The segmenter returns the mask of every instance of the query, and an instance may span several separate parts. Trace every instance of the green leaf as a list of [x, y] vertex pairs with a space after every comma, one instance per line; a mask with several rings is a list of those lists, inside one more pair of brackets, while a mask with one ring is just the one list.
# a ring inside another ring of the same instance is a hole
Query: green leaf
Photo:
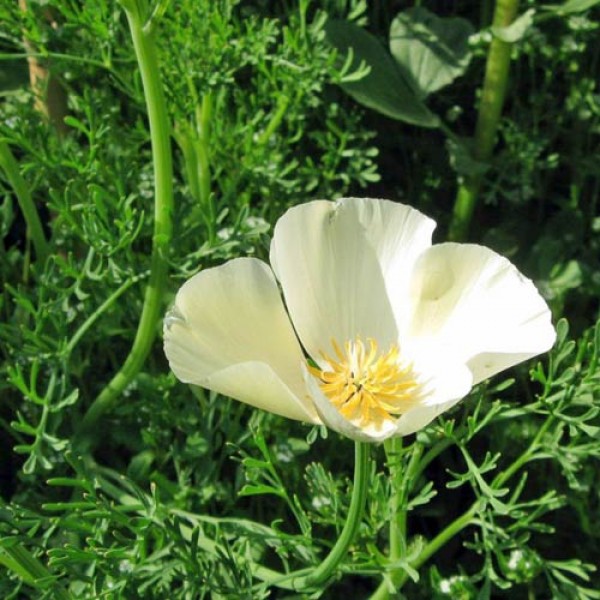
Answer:
[[375, 37], [363, 29], [347, 21], [333, 20], [326, 25], [327, 40], [344, 56], [352, 54], [351, 71], [359, 70], [365, 64], [371, 68], [367, 74], [359, 80], [342, 82], [340, 86], [358, 102], [391, 118], [422, 127], [437, 127], [440, 119], [431, 112], [421, 100], [408, 75], [398, 66]]
[[263, 495], [275, 495], [282, 498], [283, 494], [282, 491], [274, 487], [262, 484], [256, 485], [245, 484], [242, 488], [238, 493], [238, 496], [242, 497], [246, 496]]
[[390, 47], [392, 54], [401, 67], [409, 73], [422, 98], [442, 88], [464, 73], [468, 66], [471, 58], [469, 46], [469, 38], [474, 32], [472, 25], [464, 19], [456, 17], [440, 18], [423, 7], [415, 7], [399, 13], [392, 23], [390, 31]]
[[567, 0], [563, 5], [548, 5], [541, 7], [545, 10], [554, 12], [560, 15], [564, 15], [578, 12], [582, 12], [591, 8], [600, 3], [600, 0]]
[[494, 36], [507, 43], [514, 43], [522, 38], [533, 23], [533, 16], [535, 13], [535, 9], [530, 9], [520, 16], [510, 25], [506, 27], [492, 27], [491, 29]]

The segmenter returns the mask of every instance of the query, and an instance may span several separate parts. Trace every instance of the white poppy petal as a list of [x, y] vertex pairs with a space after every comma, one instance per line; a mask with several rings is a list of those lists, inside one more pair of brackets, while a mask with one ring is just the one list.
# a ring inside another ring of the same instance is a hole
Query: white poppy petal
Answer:
[[399, 339], [395, 314], [399, 315], [408, 302], [408, 277], [418, 255], [429, 246], [434, 223], [414, 209], [387, 201], [351, 198], [336, 202], [318, 201], [291, 208], [277, 223], [271, 247], [271, 264], [281, 284], [290, 315], [299, 337], [308, 353], [318, 362], [320, 352], [330, 352], [332, 338], [340, 345], [349, 340], [374, 338], [381, 347], [388, 347]]
[[424, 354], [430, 351], [438, 355], [447, 355], [468, 365], [473, 374], [473, 384], [515, 364], [549, 350], [554, 343], [555, 334], [549, 309], [531, 281], [523, 276], [509, 261], [487, 248], [475, 245], [447, 243], [431, 247], [419, 259], [414, 275], [412, 291], [413, 305], [409, 342], [416, 352]]
[[273, 274], [267, 265], [256, 259], [242, 258], [233, 260], [222, 266], [202, 271], [185, 283], [178, 292], [173, 309], [165, 319], [164, 336], [165, 351], [172, 370], [180, 380], [212, 389], [252, 405], [289, 418], [313, 422], [320, 422], [305, 389], [302, 373], [303, 355], [282, 302]]
[[427, 407], [438, 405], [444, 405], [449, 402], [454, 402], [463, 398], [469, 393], [473, 385], [473, 375], [468, 366], [455, 360], [452, 356], [444, 355], [435, 355], [432, 351], [425, 356], [420, 357], [412, 363], [416, 372], [420, 373], [423, 379], [423, 397], [420, 404]]
[[418, 431], [426, 426], [437, 417], [451, 408], [461, 400], [456, 398], [455, 400], [449, 401], [443, 403], [416, 407], [403, 415], [396, 421], [396, 429], [393, 436], [396, 437], [409, 435]]

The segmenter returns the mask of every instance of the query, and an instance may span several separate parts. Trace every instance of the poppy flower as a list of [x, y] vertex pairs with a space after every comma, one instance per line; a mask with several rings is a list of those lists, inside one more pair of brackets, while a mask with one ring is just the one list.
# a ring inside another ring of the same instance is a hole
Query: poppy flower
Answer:
[[270, 265], [255, 258], [239, 258], [200, 272], [182, 285], [164, 324], [164, 348], [172, 370], [181, 381], [203, 387], [282, 416], [311, 423], [321, 423], [353, 439], [374, 442], [415, 432], [465, 397], [474, 385], [501, 371], [550, 349], [556, 338], [549, 309], [531, 281], [506, 259], [482, 245], [450, 243], [430, 244], [435, 222], [409, 206], [382, 200], [347, 198], [335, 202], [316, 201], [290, 208], [276, 224], [270, 250]]

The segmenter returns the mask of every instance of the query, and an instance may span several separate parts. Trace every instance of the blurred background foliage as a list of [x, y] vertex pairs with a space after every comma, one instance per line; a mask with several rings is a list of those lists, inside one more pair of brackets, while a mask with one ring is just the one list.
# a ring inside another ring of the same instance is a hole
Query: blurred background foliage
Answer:
[[[46, 263], [38, 261], [10, 179], [0, 172], [0, 312], [0, 596], [8, 598], [55, 598], [60, 585], [76, 598], [130, 598], [268, 597], [250, 566], [256, 561], [279, 569], [318, 562], [345, 514], [352, 466], [351, 444], [334, 434], [286, 421], [174, 381], [157, 340], [142, 370], [98, 426], [102, 437], [93, 454], [80, 453], [74, 442], [83, 413], [127, 358], [140, 314], [152, 247], [153, 175], [143, 92], [124, 14], [119, 4], [98, 0], [0, 2], [0, 141], [9, 146], [41, 218], [52, 252]], [[600, 498], [597, 477], [600, 456], [598, 299], [600, 295], [600, 176], [599, 7], [593, 2], [566, 2], [559, 10], [528, 0], [521, 3], [521, 13], [534, 9], [515, 43], [507, 96], [493, 157], [483, 167], [483, 184], [469, 240], [489, 245], [510, 258], [537, 283], [558, 318], [567, 318], [552, 357], [510, 372], [512, 378], [479, 387], [466, 403], [406, 443], [406, 462], [418, 451], [425, 457], [411, 488], [410, 535], [414, 552], [472, 504], [479, 516], [419, 570], [419, 582], [407, 582], [406, 598], [599, 598]], [[460, 18], [470, 25], [469, 60], [460, 74], [427, 97], [427, 107], [453, 131], [410, 124], [366, 107], [345, 92], [365, 74], [365, 64], [348, 64], [327, 38], [327, 26], [336, 19], [366, 30], [386, 48], [391, 24], [409, 5], [398, 1], [185, 0], [158, 3], [157, 42], [171, 126], [174, 158], [175, 234], [170, 249], [170, 295], [193, 272], [237, 256], [266, 257], [272, 224], [290, 205], [314, 199], [355, 195], [395, 199], [419, 208], [438, 220], [437, 242], [446, 238], [459, 178], [479, 167], [465, 149], [474, 130], [494, 2], [415, 2], [440, 18]], [[391, 489], [386, 473], [373, 473], [369, 512], [347, 576], [323, 593], [329, 598], [368, 597], [382, 572]], [[23, 546], [38, 572], [37, 581], [15, 567], [15, 551]]]

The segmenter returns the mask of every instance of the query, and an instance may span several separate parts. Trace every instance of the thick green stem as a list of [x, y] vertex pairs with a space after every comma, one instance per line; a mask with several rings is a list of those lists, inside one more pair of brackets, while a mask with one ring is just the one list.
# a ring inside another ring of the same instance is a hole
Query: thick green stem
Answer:
[[30, 190], [22, 176], [17, 162], [12, 153], [7, 143], [0, 139], [0, 168], [4, 173], [8, 181], [12, 187], [26, 222], [28, 232], [34, 245], [37, 260], [43, 265], [50, 253], [50, 249], [43, 230], [39, 215], [31, 196]]
[[[476, 161], [486, 163], [491, 159], [506, 93], [511, 56], [512, 44], [494, 36], [489, 48], [474, 140], [473, 156]], [[449, 231], [449, 239], [459, 241], [466, 239], [483, 180], [481, 174], [465, 176], [458, 190]], [[497, 0], [493, 18], [493, 29], [507, 28], [515, 19], [518, 9], [518, 0]]]
[[151, 348], [156, 336], [168, 270], [167, 254], [172, 235], [172, 220], [173, 198], [172, 182], [173, 176], [169, 124], [152, 29], [144, 30], [144, 24], [134, 2], [124, 4], [143, 84], [150, 128], [155, 184], [155, 218], [149, 283], [146, 289], [143, 308], [135, 338], [130, 352], [122, 367], [90, 406], [82, 421], [78, 439], [84, 445], [93, 443], [91, 432], [98, 419], [112, 407], [119, 396], [139, 372]]
[[404, 491], [402, 461], [402, 445], [403, 441], [402, 437], [395, 437], [385, 441], [385, 447], [392, 491], [390, 501], [391, 516], [390, 517], [390, 546], [389, 557], [392, 562], [399, 560], [406, 553], [406, 514], [404, 498]]

